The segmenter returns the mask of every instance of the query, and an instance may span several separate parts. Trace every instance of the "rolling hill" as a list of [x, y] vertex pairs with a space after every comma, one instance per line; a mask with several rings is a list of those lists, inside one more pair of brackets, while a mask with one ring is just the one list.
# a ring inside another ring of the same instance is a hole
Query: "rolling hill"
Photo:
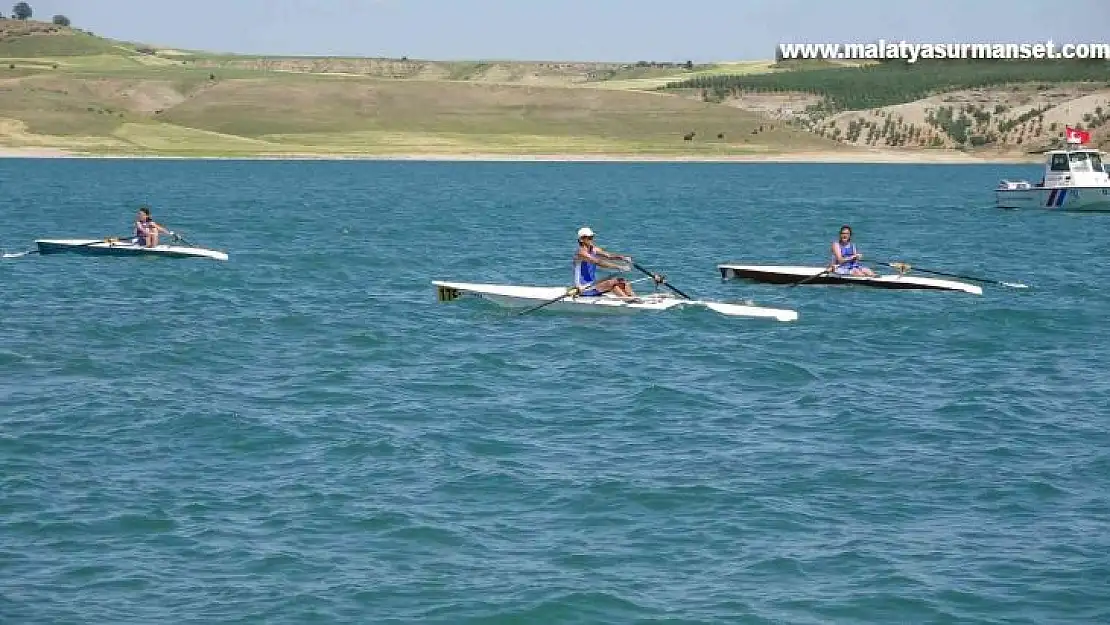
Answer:
[[825, 68], [775, 74], [694, 76], [663, 85], [659, 90], [768, 114], [825, 137], [856, 146], [962, 149], [981, 152], [1034, 151], [1057, 145], [1067, 125], [1091, 130], [1095, 146], [1110, 146], [1110, 61], [940, 61], [924, 64], [886, 63], [854, 68]]
[[909, 74], [904, 68], [875, 64], [742, 62], [695, 65], [691, 63], [568, 63], [552, 61], [443, 62], [414, 59], [284, 57], [214, 54], [105, 39], [80, 30], [31, 21], [0, 20], [0, 147], [49, 148], [81, 153], [190, 156], [561, 155], [658, 156], [668, 158], [769, 157], [824, 154], [847, 160], [883, 153], [1011, 155], [1050, 143], [1064, 125], [1086, 124], [1104, 142], [1103, 124], [1110, 109], [1110, 86], [1093, 78], [1106, 67], [988, 69], [980, 65], [940, 71], [935, 67]]
[[95, 153], [190, 155], [577, 154], [708, 156], [837, 149], [836, 142], [780, 124], [772, 129], [759, 114], [633, 88], [591, 89], [594, 82], [647, 80], [711, 72], [713, 68], [659, 64], [461, 63], [380, 59], [272, 58], [204, 54], [103, 39], [77, 30], [34, 22], [0, 21], [0, 145], [53, 148]]

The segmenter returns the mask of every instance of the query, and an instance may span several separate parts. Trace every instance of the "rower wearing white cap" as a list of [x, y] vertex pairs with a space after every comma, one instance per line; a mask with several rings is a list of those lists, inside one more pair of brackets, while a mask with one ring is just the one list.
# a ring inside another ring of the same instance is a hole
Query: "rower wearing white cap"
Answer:
[[624, 278], [614, 277], [597, 282], [596, 267], [621, 270], [625, 267], [607, 261], [617, 260], [632, 261], [631, 257], [608, 252], [594, 244], [595, 233], [587, 226], [577, 230], [578, 248], [573, 260], [574, 284], [584, 296], [599, 296], [609, 292], [622, 297], [635, 297], [630, 285]]

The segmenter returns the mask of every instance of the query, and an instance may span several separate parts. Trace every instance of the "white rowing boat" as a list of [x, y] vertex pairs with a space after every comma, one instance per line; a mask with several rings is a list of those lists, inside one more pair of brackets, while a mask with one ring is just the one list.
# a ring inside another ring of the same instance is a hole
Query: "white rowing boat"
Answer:
[[932, 290], [957, 291], [982, 296], [982, 288], [976, 285], [955, 281], [904, 275], [899, 273], [878, 275], [872, 277], [843, 275], [831, 273], [821, 275], [828, 267], [786, 266], [767, 266], [723, 264], [718, 266], [722, 279], [741, 279], [770, 284], [795, 284], [805, 280], [807, 285], [821, 284], [828, 285], [853, 285], [889, 289]]
[[[631, 298], [607, 295], [597, 296], [576, 296], [568, 297], [546, 307], [557, 310], [599, 313], [628, 313], [644, 311], [663, 311], [688, 307], [703, 307], [723, 315], [774, 319], [785, 322], [797, 320], [798, 314], [795, 310], [769, 308], [752, 305], [682, 299], [668, 294], [655, 293]], [[531, 308], [565, 295], [567, 291], [565, 287], [519, 286], [434, 281], [439, 301], [452, 301], [464, 297], [486, 300], [507, 308]]]
[[139, 246], [126, 239], [68, 239], [64, 240], [36, 240], [38, 253], [42, 255], [68, 253], [85, 255], [110, 256], [160, 256], [174, 258], [206, 258], [223, 261], [228, 261], [228, 254], [220, 251], [190, 246], [160, 245], [153, 247]]

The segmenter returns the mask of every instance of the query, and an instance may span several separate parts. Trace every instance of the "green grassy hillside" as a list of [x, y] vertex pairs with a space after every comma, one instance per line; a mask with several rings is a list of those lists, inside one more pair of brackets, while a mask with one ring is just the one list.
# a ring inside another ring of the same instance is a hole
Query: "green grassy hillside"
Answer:
[[[226, 154], [300, 152], [318, 153], [479, 152], [514, 153], [734, 154], [773, 150], [829, 148], [833, 143], [784, 126], [758, 134], [760, 119], [742, 111], [683, 99], [613, 91], [457, 83], [411, 82], [301, 75], [258, 76], [210, 79], [188, 70], [174, 70], [153, 75], [99, 75], [46, 72], [7, 81], [0, 88], [0, 118], [19, 121], [6, 132], [8, 144], [64, 146], [76, 141], [87, 150]], [[684, 141], [687, 132], [695, 132], [696, 141]]]
[[[32, 21], [0, 20], [0, 146], [45, 147], [101, 153], [206, 155], [301, 154], [579, 154], [709, 156], [857, 150], [862, 147], [958, 147], [1048, 141], [1076, 102], [1076, 121], [1098, 127], [1110, 106], [1087, 88], [1110, 79], [1106, 63], [897, 63], [853, 65], [826, 62], [638, 63], [588, 63], [501, 61], [447, 62], [402, 58], [273, 57], [215, 54], [108, 40], [78, 30]], [[1081, 94], [1012, 97], [985, 122], [987, 94], [967, 98], [959, 113], [948, 100], [915, 109], [882, 111], [927, 95], [1014, 82], [1060, 85], [1067, 81], [1088, 81]], [[872, 108], [866, 116], [845, 116], [854, 107]]]
[[0, 57], [9, 58], [37, 58], [109, 54], [122, 55], [134, 52], [128, 46], [78, 30], [42, 22], [6, 19], [0, 21]]
[[[595, 73], [605, 64], [503, 63], [494, 77], [494, 64], [439, 63], [381, 59], [350, 60], [380, 69], [422, 64], [424, 75], [415, 80], [387, 78], [378, 73], [340, 72], [343, 60], [214, 56], [104, 40], [78, 31], [38, 23], [0, 22], [0, 145], [54, 147], [92, 152], [182, 155], [468, 153], [531, 154], [648, 154], [697, 156], [836, 149], [835, 142], [780, 124], [774, 128], [752, 112], [671, 96], [632, 90], [581, 88], [583, 84], [609, 79], [641, 80], [678, 71], [706, 72], [712, 68], [679, 68], [646, 64], [627, 72], [614, 64], [603, 76]], [[534, 78], [540, 71], [578, 77], [570, 85]], [[427, 72], [432, 64], [445, 76], [436, 79]]]

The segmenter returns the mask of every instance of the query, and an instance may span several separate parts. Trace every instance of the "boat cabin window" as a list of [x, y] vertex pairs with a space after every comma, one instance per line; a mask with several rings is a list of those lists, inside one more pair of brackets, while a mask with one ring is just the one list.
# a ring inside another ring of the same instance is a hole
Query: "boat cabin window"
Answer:
[[1088, 172], [1093, 171], [1092, 168], [1093, 160], [1089, 157], [1096, 156], [1086, 152], [1070, 152], [1071, 170], [1077, 172]]
[[1065, 172], [1070, 171], [1067, 154], [1056, 154], [1052, 156], [1050, 164], [1050, 170], [1053, 171]]
[[1093, 171], [1098, 172], [1104, 171], [1104, 165], [1101, 160], [1100, 156], [1097, 154], [1090, 154], [1090, 160]]

